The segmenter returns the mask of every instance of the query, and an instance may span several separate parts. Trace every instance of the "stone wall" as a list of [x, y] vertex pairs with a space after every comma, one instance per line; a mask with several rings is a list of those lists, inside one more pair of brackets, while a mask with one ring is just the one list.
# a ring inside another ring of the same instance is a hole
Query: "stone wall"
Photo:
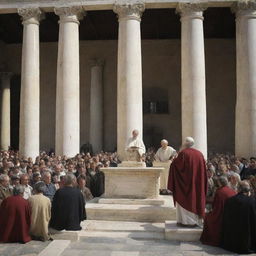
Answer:
[[[155, 143], [163, 137], [169, 140], [171, 144], [177, 148], [181, 142], [181, 104], [180, 95], [181, 91], [180, 84], [180, 40], [143, 40], [142, 45], [143, 77], [143, 86], [144, 92], [156, 90], [156, 96], [158, 92], [163, 91], [167, 93], [169, 104], [169, 114], [148, 114], [144, 115], [144, 137], [146, 144]], [[235, 81], [235, 40], [223, 39], [205, 39], [206, 59], [207, 95], [208, 129], [208, 140], [209, 150], [222, 151], [234, 151], [234, 145]], [[117, 41], [81, 41], [80, 44], [81, 104], [80, 108], [81, 124], [81, 145], [89, 140], [90, 67], [89, 62], [90, 58], [105, 58], [104, 77], [104, 140], [105, 150], [114, 150], [116, 143], [116, 81], [117, 59]], [[57, 63], [57, 43], [41, 43], [40, 49], [41, 61], [41, 92], [40, 108], [41, 118], [40, 123], [41, 135], [40, 139], [41, 143], [41, 149], [45, 149], [54, 148], [55, 124], [56, 71]], [[12, 44], [7, 46], [8, 65], [9, 70], [20, 75], [21, 53], [21, 45]]]

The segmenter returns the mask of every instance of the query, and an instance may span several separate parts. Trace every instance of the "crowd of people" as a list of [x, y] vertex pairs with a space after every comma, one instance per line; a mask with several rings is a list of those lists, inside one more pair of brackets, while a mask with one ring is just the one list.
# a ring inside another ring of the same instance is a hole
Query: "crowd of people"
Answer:
[[[22, 158], [17, 151], [0, 151], [0, 242], [27, 242], [33, 239], [45, 241], [51, 239], [48, 226], [58, 230], [81, 230], [80, 222], [86, 219], [85, 203], [104, 193], [104, 174], [101, 170], [102, 167], [117, 167], [120, 162], [117, 153], [102, 152], [93, 156], [90, 148], [86, 145], [81, 153], [72, 158], [68, 158], [64, 156], [57, 156], [53, 153], [42, 152], [34, 161], [30, 158]], [[224, 213], [224, 206], [227, 199], [238, 195], [245, 194], [251, 198], [256, 198], [256, 157], [248, 159], [236, 157], [230, 154], [209, 154], [206, 164], [207, 193], [205, 203], [206, 203], [204, 229], [201, 239], [202, 242], [210, 245], [219, 246], [221, 239], [222, 218], [230, 219], [228, 213]], [[176, 151], [168, 146], [168, 141], [162, 140], [162, 147], [156, 152], [154, 148], [149, 148], [142, 158], [148, 167], [152, 167], [155, 160], [160, 161], [164, 156], [173, 161], [177, 156]], [[22, 212], [18, 217], [17, 212]], [[20, 218], [19, 223], [16, 218]]]

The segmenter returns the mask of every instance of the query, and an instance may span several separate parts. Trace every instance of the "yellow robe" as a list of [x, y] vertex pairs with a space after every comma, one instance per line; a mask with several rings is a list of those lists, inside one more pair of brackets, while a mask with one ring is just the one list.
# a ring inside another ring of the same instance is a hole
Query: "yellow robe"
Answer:
[[31, 206], [32, 211], [31, 222], [30, 235], [38, 239], [47, 240], [49, 240], [50, 237], [48, 233], [48, 226], [51, 216], [51, 203], [49, 199], [45, 196], [41, 194], [37, 194], [30, 197], [28, 200]]

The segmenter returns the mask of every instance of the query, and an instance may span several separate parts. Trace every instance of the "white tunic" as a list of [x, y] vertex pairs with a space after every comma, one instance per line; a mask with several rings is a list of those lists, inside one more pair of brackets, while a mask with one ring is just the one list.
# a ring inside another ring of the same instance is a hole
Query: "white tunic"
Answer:
[[138, 151], [141, 157], [144, 153], [145, 154], [146, 151], [145, 146], [142, 140], [143, 139], [141, 139], [137, 137], [137, 138], [132, 137], [128, 139], [126, 149], [127, 151], [129, 148], [136, 147], [138, 148]]
[[157, 161], [164, 162], [166, 162], [171, 159], [170, 158], [176, 154], [176, 150], [173, 148], [169, 146], [168, 145], [165, 149], [161, 147], [161, 149], [160, 147], [156, 153], [155, 157]]

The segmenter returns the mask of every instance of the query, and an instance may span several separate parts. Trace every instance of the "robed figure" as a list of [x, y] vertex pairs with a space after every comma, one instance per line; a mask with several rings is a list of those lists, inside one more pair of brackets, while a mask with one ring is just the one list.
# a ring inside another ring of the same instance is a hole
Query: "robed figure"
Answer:
[[256, 253], [256, 202], [255, 198], [249, 196], [250, 194], [250, 187], [248, 183], [244, 181], [240, 183], [238, 189], [239, 193], [235, 196], [228, 199], [225, 205], [223, 217], [222, 234], [221, 246], [225, 249], [236, 253], [241, 254]]
[[194, 142], [193, 138], [189, 137], [185, 141], [183, 148], [179, 153], [176, 159], [172, 163], [170, 169], [168, 184], [168, 188], [173, 194], [173, 199], [176, 206], [177, 214], [177, 225], [193, 226], [200, 225], [205, 214], [205, 209], [207, 186], [207, 180], [206, 165], [203, 154], [199, 151], [193, 148]]
[[216, 192], [213, 203], [212, 207], [212, 211], [207, 214], [204, 220], [204, 226], [202, 234], [200, 239], [202, 243], [213, 246], [219, 246], [220, 244], [221, 238], [222, 220], [224, 208], [225, 203], [227, 199], [237, 194], [236, 193], [233, 189], [232, 189], [228, 187], [228, 181], [226, 177], [222, 176], [220, 177], [219, 177], [217, 182], [219, 187]]
[[4, 199], [0, 207], [0, 242], [8, 243], [12, 243], [17, 242], [25, 243], [30, 242], [31, 238], [29, 234], [31, 219], [31, 210], [28, 201], [23, 198], [24, 187], [20, 185], [15, 185], [13, 192], [14, 195]]
[[73, 174], [69, 174], [65, 176], [65, 186], [57, 191], [54, 196], [52, 204], [52, 209], [51, 214], [52, 216], [50, 222], [50, 227], [51, 227], [57, 230], [81, 230], [80, 222], [86, 219], [85, 207], [85, 203], [84, 198], [80, 190], [76, 186], [76, 178]]

